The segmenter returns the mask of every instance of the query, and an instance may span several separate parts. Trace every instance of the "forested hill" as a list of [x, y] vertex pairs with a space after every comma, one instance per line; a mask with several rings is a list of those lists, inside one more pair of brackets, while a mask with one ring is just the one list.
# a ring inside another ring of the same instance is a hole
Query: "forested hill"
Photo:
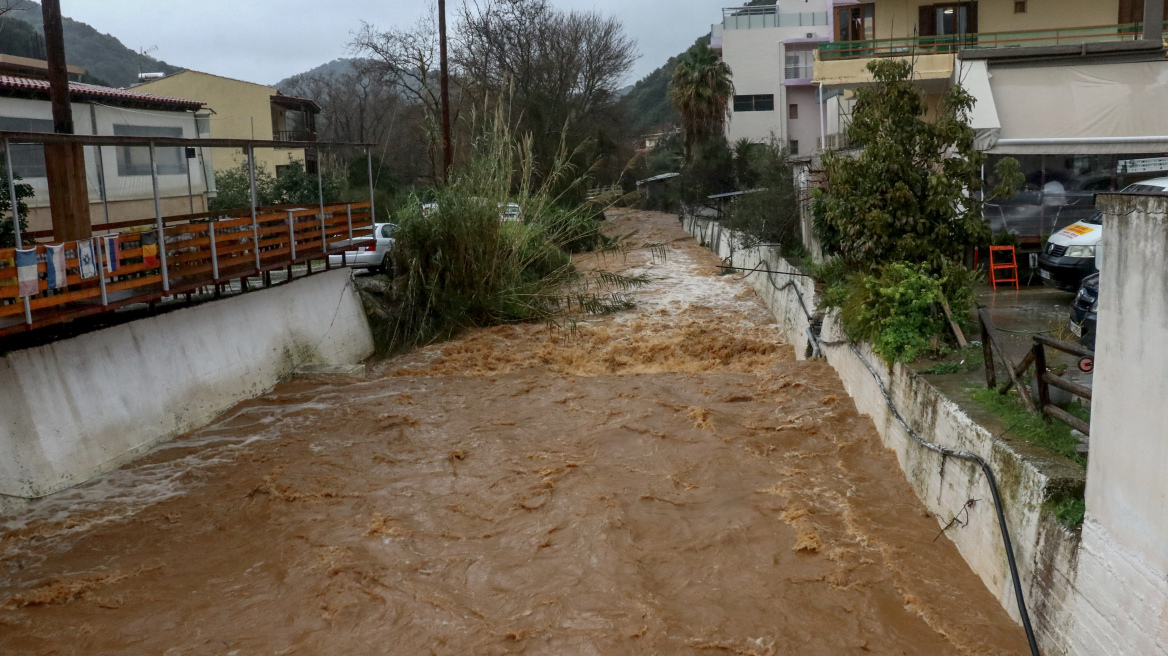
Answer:
[[[118, 87], [127, 87], [136, 83], [139, 71], [173, 73], [183, 70], [150, 57], [143, 57], [111, 35], [101, 33], [87, 24], [65, 17], [63, 23], [68, 63], [86, 68], [89, 74], [84, 81]], [[0, 54], [5, 54], [43, 59], [43, 19], [41, 5], [31, 0], [21, 3], [20, 8], [0, 18]]]
[[[669, 92], [674, 72], [683, 53], [669, 59], [665, 64], [637, 82], [621, 101], [625, 106], [633, 124], [635, 134], [643, 134], [655, 128], [670, 124], [677, 124], [678, 117], [672, 105]], [[710, 35], [705, 35], [697, 40], [694, 44], [710, 44]]]

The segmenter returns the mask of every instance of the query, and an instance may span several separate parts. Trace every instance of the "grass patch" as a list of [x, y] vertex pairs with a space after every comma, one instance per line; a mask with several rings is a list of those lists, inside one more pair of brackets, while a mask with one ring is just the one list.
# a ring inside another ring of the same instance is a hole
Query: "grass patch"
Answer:
[[[1014, 393], [1002, 396], [996, 390], [980, 389], [970, 390], [971, 396], [986, 410], [1002, 418], [1008, 426], [1006, 433], [1024, 439], [1028, 442], [1045, 448], [1085, 466], [1087, 461], [1086, 456], [1077, 452], [1078, 439], [1071, 434], [1071, 428], [1056, 419], [1047, 424], [1041, 416], [1031, 414]], [[1078, 403], [1073, 403], [1066, 409], [1069, 413], [1085, 421], [1090, 421], [1090, 411]]]
[[1081, 496], [1067, 496], [1056, 500], [1047, 501], [1044, 505], [1052, 512], [1061, 524], [1070, 528], [1076, 528], [1082, 525], [1085, 515], [1085, 499]]
[[919, 372], [926, 375], [942, 375], [976, 371], [984, 369], [984, 352], [980, 344], [975, 343], [954, 351], [941, 362]]

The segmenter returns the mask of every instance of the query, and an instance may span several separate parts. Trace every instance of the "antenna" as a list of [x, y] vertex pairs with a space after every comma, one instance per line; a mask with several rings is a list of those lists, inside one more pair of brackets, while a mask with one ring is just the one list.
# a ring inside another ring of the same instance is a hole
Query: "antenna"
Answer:
[[140, 53], [141, 57], [140, 62], [140, 77], [143, 72], [143, 63], [147, 55], [158, 50], [159, 49], [157, 45], [146, 48], [140, 48]]

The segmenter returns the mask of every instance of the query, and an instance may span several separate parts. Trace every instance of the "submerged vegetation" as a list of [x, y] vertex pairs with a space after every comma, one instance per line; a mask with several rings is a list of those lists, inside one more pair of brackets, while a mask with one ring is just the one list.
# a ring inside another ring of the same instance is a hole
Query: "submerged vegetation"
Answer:
[[[448, 184], [433, 191], [432, 204], [424, 208], [421, 198], [413, 198], [398, 215], [394, 258], [398, 275], [392, 284], [393, 306], [388, 317], [374, 325], [375, 334], [382, 352], [394, 352], [446, 338], [468, 328], [527, 321], [568, 322], [587, 315], [615, 312], [633, 306], [629, 292], [650, 283], [646, 276], [624, 276], [599, 269], [583, 270], [573, 260], [572, 254], [591, 251], [601, 254], [621, 254], [632, 248], [632, 235], [607, 237], [595, 218], [614, 198], [572, 201], [589, 182], [588, 174], [573, 167], [571, 154], [564, 147], [547, 172], [535, 173], [531, 138], [516, 138], [500, 113], [487, 124], [473, 143], [469, 162], [452, 172]], [[502, 221], [501, 208], [515, 202], [523, 212], [519, 221]]]

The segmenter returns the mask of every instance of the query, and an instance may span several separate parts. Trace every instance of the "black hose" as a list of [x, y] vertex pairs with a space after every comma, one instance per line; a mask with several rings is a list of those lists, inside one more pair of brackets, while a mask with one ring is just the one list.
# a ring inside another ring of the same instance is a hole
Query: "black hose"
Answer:
[[[1041, 656], [1029, 616], [1001, 499], [995, 476], [991, 467], [981, 456], [967, 451], [958, 451], [927, 441], [912, 429], [897, 408], [879, 374], [851, 341], [824, 342], [809, 330], [808, 336], [817, 351], [822, 353], [822, 347], [847, 345], [868, 370], [876, 381], [887, 404], [894, 416], [910, 437], [926, 448], [942, 455], [970, 461], [977, 463], [985, 475], [992, 493], [1000, 530], [1008, 561], [1014, 590], [1022, 624], [1026, 634], [1032, 656]], [[803, 311], [808, 321], [813, 325], [817, 322], [809, 311], [795, 280], [790, 280], [781, 287], [774, 282], [773, 275], [798, 275], [791, 273], [779, 272], [768, 269], [763, 270], [761, 261], [753, 270], [743, 275], [740, 279], [744, 279], [752, 273], [760, 271], [767, 273], [768, 281], [776, 292], [794, 288]]]

